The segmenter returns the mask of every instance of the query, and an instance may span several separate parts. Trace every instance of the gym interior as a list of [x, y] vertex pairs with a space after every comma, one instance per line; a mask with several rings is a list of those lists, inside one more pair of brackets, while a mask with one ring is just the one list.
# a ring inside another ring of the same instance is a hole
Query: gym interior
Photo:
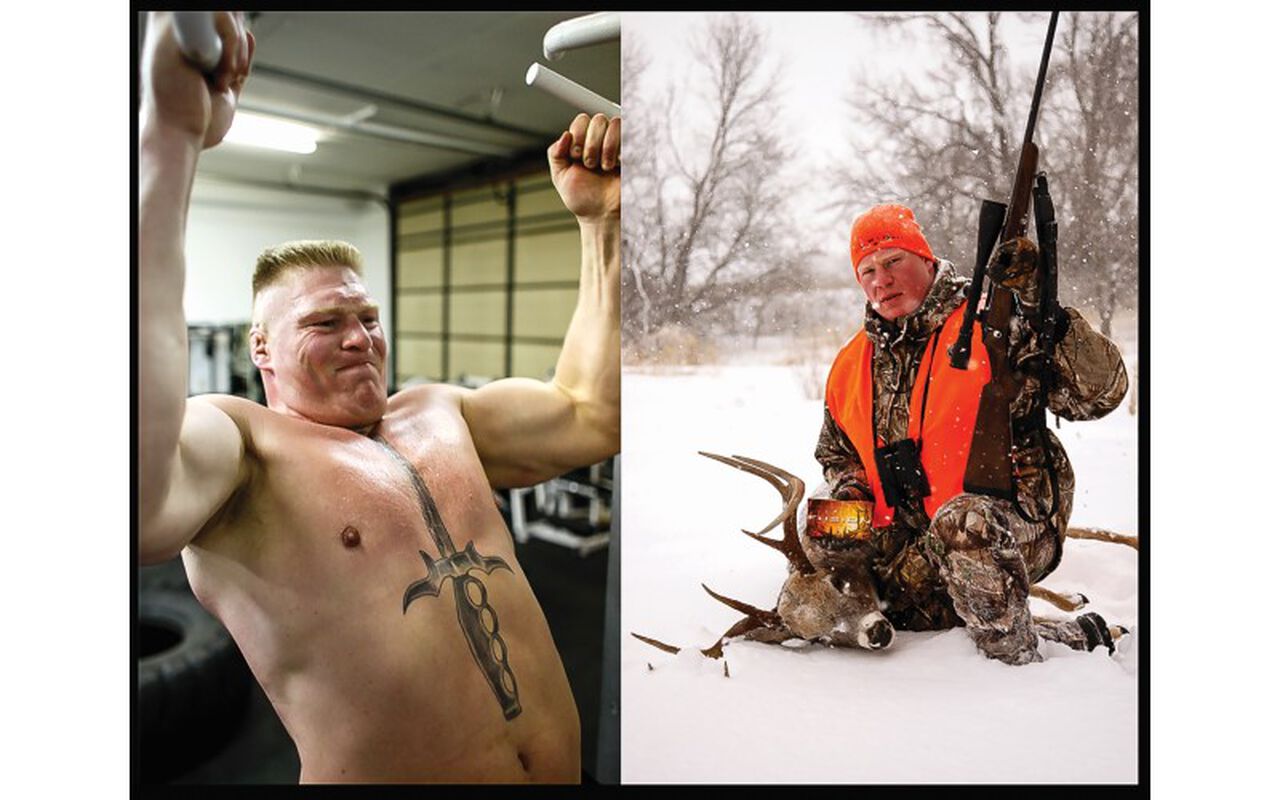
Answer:
[[[345, 239], [362, 251], [365, 282], [377, 302], [389, 337], [389, 391], [424, 382], [448, 382], [474, 387], [507, 376], [550, 378], [575, 304], [580, 260], [577, 224], [558, 198], [547, 171], [546, 149], [577, 113], [568, 103], [525, 82], [531, 63], [546, 62], [543, 37], [552, 26], [579, 14], [554, 12], [450, 13], [253, 12], [247, 16], [257, 44], [253, 71], [241, 98], [236, 125], [246, 128], [200, 158], [187, 228], [185, 305], [190, 347], [189, 394], [229, 393], [264, 402], [261, 382], [247, 355], [251, 276], [258, 253], [270, 245], [297, 239]], [[225, 631], [192, 597], [179, 560], [138, 569], [133, 647], [138, 679], [133, 718], [134, 767], [142, 783], [297, 783], [300, 768], [295, 747]], [[591, 780], [616, 784], [619, 772], [617, 656], [618, 471], [615, 458], [530, 488], [494, 494], [516, 540], [516, 553], [546, 615], [570, 681], [582, 723], [582, 769]], [[620, 98], [620, 45], [616, 40], [566, 51], [552, 64], [554, 70], [607, 98]], [[247, 141], [254, 126], [287, 138], [271, 144]], [[141, 51], [147, 15], [138, 14], [134, 53]]]

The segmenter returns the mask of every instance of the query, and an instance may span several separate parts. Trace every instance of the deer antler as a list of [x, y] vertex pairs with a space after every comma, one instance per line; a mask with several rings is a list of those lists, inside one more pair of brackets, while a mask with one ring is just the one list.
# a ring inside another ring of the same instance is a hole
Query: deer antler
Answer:
[[746, 615], [749, 619], [753, 619], [763, 626], [776, 627], [782, 624], [781, 616], [775, 611], [766, 611], [746, 603], [718, 594], [702, 583], [702, 587], [711, 596], [722, 603]]
[[[704, 590], [714, 598], [728, 606], [746, 615], [722, 634], [714, 644], [699, 651], [704, 655], [713, 659], [723, 658], [723, 646], [729, 640], [761, 628], [767, 628], [790, 636], [778, 613], [774, 611], [767, 611], [716, 593], [703, 584]], [[632, 636], [665, 652], [672, 654], [680, 653], [681, 648], [632, 632]]]
[[[726, 456], [700, 451], [699, 454], [762, 478], [777, 490], [784, 500], [783, 510], [759, 532], [741, 531], [746, 535], [783, 553], [794, 569], [804, 575], [811, 575], [818, 572], [802, 550], [796, 520], [796, 512], [804, 495], [805, 487], [801, 479], [771, 464], [743, 456]], [[723, 645], [731, 639], [750, 634], [766, 641], [778, 642], [795, 637], [775, 607], [771, 612], [716, 593], [703, 584], [704, 590], [717, 600], [745, 615], [719, 638], [716, 643], [700, 651], [705, 656], [715, 659], [723, 658]], [[665, 652], [676, 654], [681, 648], [632, 632], [632, 636]], [[782, 523], [784, 534], [780, 541], [763, 535]]]
[[[777, 490], [784, 498], [784, 507], [781, 513], [757, 533], [742, 529], [743, 533], [783, 553], [794, 568], [804, 574], [812, 574], [816, 571], [801, 547], [795, 517], [796, 512], [806, 489], [801, 479], [771, 464], [742, 456], [727, 457], [698, 450], [699, 454], [762, 478]], [[762, 535], [777, 526], [781, 521], [783, 525], [784, 535], [782, 540], [775, 540]]]

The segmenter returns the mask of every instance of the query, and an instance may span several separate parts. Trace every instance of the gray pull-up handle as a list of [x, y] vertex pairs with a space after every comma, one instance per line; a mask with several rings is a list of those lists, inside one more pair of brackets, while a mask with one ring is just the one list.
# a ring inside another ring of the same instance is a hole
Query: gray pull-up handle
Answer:
[[565, 50], [583, 47], [619, 39], [621, 25], [620, 14], [616, 12], [600, 12], [563, 21], [551, 27], [544, 36], [544, 56], [550, 60], [558, 59]]
[[215, 30], [213, 12], [202, 11], [173, 12], [175, 33], [180, 48], [185, 57], [207, 74], [213, 73], [221, 59], [222, 51], [222, 43]]
[[533, 63], [526, 74], [526, 84], [544, 91], [562, 100], [577, 109], [592, 115], [602, 113], [610, 117], [621, 116], [621, 107], [569, 79], [538, 63]]
[[[621, 39], [621, 15], [616, 12], [600, 12], [565, 20], [551, 27], [543, 37], [544, 56], [550, 60], [560, 57], [563, 51]], [[525, 79], [527, 85], [552, 94], [576, 109], [591, 114], [601, 113], [611, 117], [621, 117], [621, 107], [539, 63], [534, 63], [528, 69]]]

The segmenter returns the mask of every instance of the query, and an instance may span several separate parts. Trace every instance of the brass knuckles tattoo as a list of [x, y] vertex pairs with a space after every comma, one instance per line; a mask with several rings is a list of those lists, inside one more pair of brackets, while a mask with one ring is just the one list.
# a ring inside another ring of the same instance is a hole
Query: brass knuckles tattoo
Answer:
[[402, 610], [406, 613], [410, 604], [421, 596], [437, 597], [446, 582], [451, 579], [458, 619], [474, 659], [484, 674], [502, 708], [505, 719], [510, 720], [521, 713], [516, 680], [508, 662], [507, 646], [500, 633], [496, 612], [489, 604], [484, 583], [470, 572], [481, 569], [486, 574], [500, 568], [511, 571], [510, 566], [500, 557], [479, 555], [472, 541], [461, 551], [457, 550], [444, 524], [432, 497], [417, 470], [381, 436], [373, 439], [387, 449], [409, 474], [416, 491], [424, 520], [441, 556], [433, 561], [426, 551], [418, 550], [427, 568], [427, 576], [410, 584], [405, 591]]

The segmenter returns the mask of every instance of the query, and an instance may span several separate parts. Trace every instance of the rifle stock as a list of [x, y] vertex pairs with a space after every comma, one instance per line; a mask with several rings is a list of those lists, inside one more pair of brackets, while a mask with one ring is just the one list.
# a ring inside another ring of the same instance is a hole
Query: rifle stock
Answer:
[[1023, 144], [1015, 177], [1011, 197], [1000, 240], [1002, 243], [1025, 235], [1028, 225], [1028, 213], [1031, 206], [1032, 189], [1038, 166], [1038, 148], [1034, 142], [1028, 141]]
[[[983, 342], [987, 352], [992, 378], [982, 390], [963, 486], [964, 491], [1013, 501], [1015, 497], [1012, 462], [1012, 404], [1022, 384], [1011, 368], [1008, 357], [1008, 342], [1013, 305], [1013, 292], [992, 281], [983, 327]], [[1001, 243], [1025, 235], [1034, 179], [1038, 165], [1038, 147], [1029, 141], [1023, 145], [1011, 195], [1000, 236]]]
[[1008, 323], [1012, 312], [1013, 294], [1008, 288], [992, 286], [983, 338], [991, 371], [991, 380], [983, 387], [963, 484], [964, 491], [1011, 500], [1015, 497], [1011, 454], [1012, 446], [1011, 406], [1021, 386], [1021, 381], [1016, 378], [1008, 362]]

